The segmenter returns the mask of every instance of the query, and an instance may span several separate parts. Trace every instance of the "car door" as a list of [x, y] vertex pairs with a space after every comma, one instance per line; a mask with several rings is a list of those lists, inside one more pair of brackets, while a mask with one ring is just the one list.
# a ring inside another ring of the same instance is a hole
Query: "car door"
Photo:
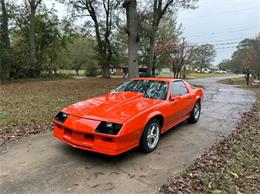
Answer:
[[187, 89], [185, 84], [180, 80], [181, 81], [173, 81], [171, 85], [170, 91], [170, 95], [172, 95], [176, 94], [180, 96], [181, 97], [173, 101], [171, 101], [169, 105], [172, 110], [172, 114], [170, 118], [171, 118], [172, 123], [177, 122], [175, 121], [181, 120], [184, 116], [188, 114], [190, 105], [190, 103], [192, 100], [188, 90]]

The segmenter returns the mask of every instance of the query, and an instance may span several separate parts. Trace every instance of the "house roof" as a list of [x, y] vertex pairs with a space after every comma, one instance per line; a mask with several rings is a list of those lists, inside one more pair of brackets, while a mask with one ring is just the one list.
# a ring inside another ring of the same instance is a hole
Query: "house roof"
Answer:
[[217, 66], [212, 65], [210, 66], [209, 67], [209, 68], [214, 70], [218, 70], [220, 68]]

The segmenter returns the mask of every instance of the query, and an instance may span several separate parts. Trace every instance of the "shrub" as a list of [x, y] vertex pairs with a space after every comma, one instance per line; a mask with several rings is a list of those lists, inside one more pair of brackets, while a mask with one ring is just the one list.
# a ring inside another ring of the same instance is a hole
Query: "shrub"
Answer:
[[89, 65], [86, 67], [85, 75], [88, 77], [96, 77], [97, 75], [97, 69], [98, 69], [97, 65], [93, 64]]

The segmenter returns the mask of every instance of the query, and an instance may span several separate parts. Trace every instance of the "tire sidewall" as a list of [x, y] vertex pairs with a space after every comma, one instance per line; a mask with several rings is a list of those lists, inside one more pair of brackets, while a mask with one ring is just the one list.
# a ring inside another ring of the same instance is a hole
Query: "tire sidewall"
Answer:
[[[194, 106], [194, 108], [192, 114], [192, 118], [194, 122], [197, 122], [199, 120], [201, 113], [201, 105], [200, 101], [197, 101]], [[198, 104], [199, 108], [199, 115], [196, 119], [195, 115], [194, 110], [195, 112], [195, 108]]]
[[[140, 140], [140, 147], [143, 152], [148, 153], [154, 151], [157, 147], [160, 140], [160, 136], [161, 126], [160, 122], [156, 119], [151, 119], [146, 125], [143, 132], [142, 136]], [[157, 123], [159, 127], [158, 141], [154, 148], [150, 148], [148, 145], [148, 141], [147, 139], [149, 128], [153, 123]]]

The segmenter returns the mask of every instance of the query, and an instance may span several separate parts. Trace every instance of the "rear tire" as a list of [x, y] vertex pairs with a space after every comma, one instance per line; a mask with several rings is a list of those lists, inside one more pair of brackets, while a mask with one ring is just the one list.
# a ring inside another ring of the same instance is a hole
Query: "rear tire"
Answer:
[[195, 103], [195, 104], [190, 117], [188, 120], [190, 123], [195, 123], [199, 120], [201, 111], [201, 104], [199, 100]]
[[159, 121], [156, 119], [151, 119], [146, 125], [143, 132], [140, 142], [140, 150], [145, 153], [149, 153], [153, 151], [154, 151], [157, 146], [159, 142], [160, 136], [161, 125]]

